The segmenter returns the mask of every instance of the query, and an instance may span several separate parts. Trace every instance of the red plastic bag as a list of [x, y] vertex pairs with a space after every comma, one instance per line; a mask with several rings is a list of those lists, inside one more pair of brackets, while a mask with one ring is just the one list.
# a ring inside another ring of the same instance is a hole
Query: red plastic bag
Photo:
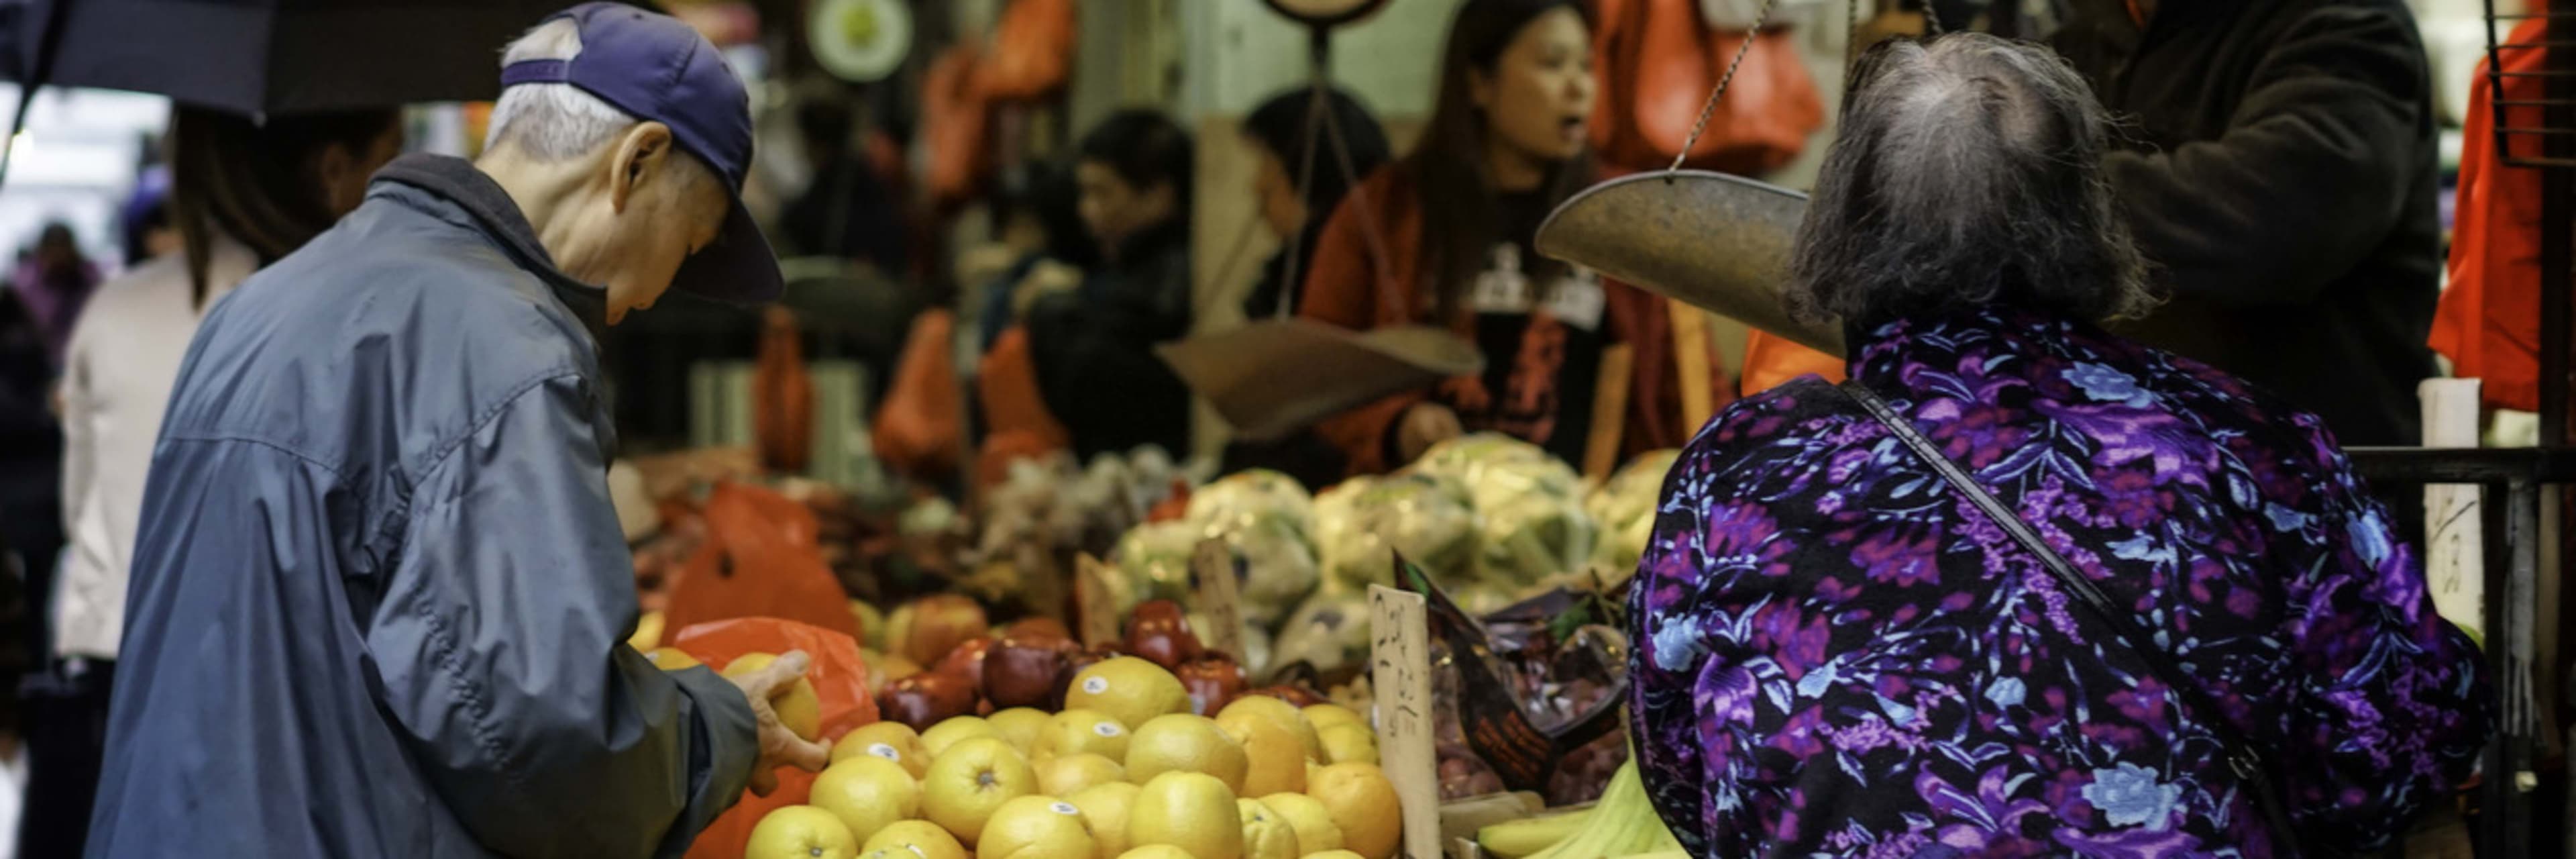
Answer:
[[[778, 653], [802, 649], [812, 658], [807, 677], [816, 690], [821, 706], [821, 736], [827, 743], [856, 728], [878, 721], [878, 710], [867, 690], [867, 669], [855, 639], [846, 633], [775, 618], [750, 617], [699, 624], [681, 629], [672, 646], [716, 670], [745, 654], [755, 652]], [[754, 827], [763, 816], [780, 807], [807, 803], [815, 775], [791, 767], [779, 771], [780, 786], [768, 797], [757, 797], [746, 791], [741, 800], [702, 831], [685, 856], [689, 859], [740, 859]]]
[[709, 536], [670, 583], [665, 611], [667, 629], [684, 629], [711, 621], [759, 617], [791, 620], [852, 636], [859, 633], [844, 590], [822, 558], [817, 539], [819, 524], [808, 507], [773, 491], [755, 486], [728, 483], [715, 486], [702, 510]]
[[896, 369], [894, 382], [876, 416], [871, 440], [874, 453], [899, 475], [929, 478], [953, 473], [957, 466], [964, 432], [963, 392], [953, 357], [955, 316], [943, 308], [923, 311], [913, 322]]

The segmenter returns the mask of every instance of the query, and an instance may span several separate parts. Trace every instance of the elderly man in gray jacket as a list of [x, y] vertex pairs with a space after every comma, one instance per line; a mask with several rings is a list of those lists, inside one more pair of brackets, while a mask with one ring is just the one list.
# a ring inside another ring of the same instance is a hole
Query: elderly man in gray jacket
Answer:
[[248, 281], [214, 308], [191, 344], [155, 451], [140, 527], [90, 857], [675, 856], [747, 786], [772, 786], [777, 765], [822, 766], [827, 749], [782, 729], [767, 700], [804, 670], [802, 653], [731, 683], [702, 668], [664, 674], [624, 643], [637, 618], [629, 557], [604, 484], [613, 441], [595, 351], [599, 329], [675, 287], [733, 300], [767, 300], [780, 288], [774, 257], [737, 200], [753, 145], [746, 92], [707, 42], [676, 20], [620, 5], [594, 2], [550, 19], [508, 49], [489, 151], [481, 162], [410, 156], [379, 172], [366, 202], [335, 228]]

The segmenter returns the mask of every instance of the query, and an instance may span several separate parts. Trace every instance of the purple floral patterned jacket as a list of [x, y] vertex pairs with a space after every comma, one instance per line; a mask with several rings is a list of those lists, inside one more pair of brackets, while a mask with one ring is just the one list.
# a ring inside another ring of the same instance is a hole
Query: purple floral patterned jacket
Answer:
[[1995, 308], [1899, 319], [1855, 339], [1854, 375], [1892, 403], [2114, 599], [2145, 615], [2225, 713], [2191, 715], [2112, 631], [2061, 592], [2045, 569], [1843, 394], [1811, 377], [1735, 404], [1700, 433], [1668, 476], [1658, 523], [1632, 592], [1633, 722], [1644, 777], [1663, 818], [1696, 856], [2055, 856], [2276, 856], [2257, 805], [2221, 762], [2214, 737], [2194, 718], [2225, 718], [2270, 755], [2305, 849], [2318, 854], [2375, 848], [2469, 775], [2489, 732], [2491, 700], [2475, 646], [2433, 612], [2418, 564], [2320, 422], [2216, 370], [2050, 316]]

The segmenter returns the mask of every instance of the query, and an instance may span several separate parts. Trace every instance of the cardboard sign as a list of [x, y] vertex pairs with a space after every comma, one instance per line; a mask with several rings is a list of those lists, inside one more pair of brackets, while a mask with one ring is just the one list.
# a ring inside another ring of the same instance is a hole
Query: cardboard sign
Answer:
[[1307, 319], [1265, 320], [1224, 332], [1202, 335], [1156, 347], [1156, 352], [1195, 393], [1206, 398], [1242, 440], [1278, 439], [1336, 414], [1398, 392], [1429, 386], [1445, 378], [1482, 372], [1485, 358], [1474, 344], [1441, 327], [1398, 326], [1355, 332]]
[[1372, 629], [1372, 691], [1381, 751], [1381, 769], [1392, 784], [1401, 803], [1406, 859], [1439, 859], [1441, 855], [1437, 772], [1425, 597], [1373, 583], [1369, 589]]
[[1079, 627], [1078, 632], [1086, 648], [1120, 640], [1121, 624], [1112, 596], [1114, 590], [1109, 577], [1112, 573], [1097, 559], [1086, 553], [1077, 557], [1075, 583]]
[[[2424, 490], [2425, 520], [2425, 567], [2428, 588], [2438, 614], [2483, 642], [2484, 608], [2484, 511], [2481, 505], [2481, 487], [2473, 485], [2428, 485]], [[2474, 448], [2480, 446], [2480, 381], [2475, 379], [2426, 379], [2419, 384], [2424, 443], [2427, 448]]]
[[1245, 664], [1244, 628], [1239, 599], [1237, 574], [1241, 561], [1223, 540], [1207, 539], [1200, 542], [1194, 551], [1191, 564], [1196, 609], [1207, 621], [1211, 629], [1202, 631], [1205, 645], [1232, 658], [1240, 665]]

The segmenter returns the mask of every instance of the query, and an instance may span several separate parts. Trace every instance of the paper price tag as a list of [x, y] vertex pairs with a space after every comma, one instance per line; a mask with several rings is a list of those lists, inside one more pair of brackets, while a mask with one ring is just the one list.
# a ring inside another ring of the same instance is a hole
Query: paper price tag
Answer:
[[1078, 632], [1084, 645], [1090, 647], [1118, 640], [1121, 633], [1121, 626], [1112, 595], [1115, 591], [1109, 581], [1110, 572], [1100, 561], [1086, 553], [1079, 556], [1076, 563], [1075, 587], [1079, 625]]
[[1437, 768], [1434, 744], [1426, 602], [1423, 595], [1372, 584], [1369, 590], [1372, 630], [1372, 689], [1381, 753], [1381, 767], [1401, 801], [1406, 859], [1440, 859]]
[[1191, 566], [1195, 587], [1195, 607], [1207, 620], [1212, 629], [1202, 631], [1207, 646], [1233, 658], [1239, 666], [1245, 663], [1243, 624], [1236, 577], [1238, 560], [1230, 547], [1221, 540], [1209, 539], [1200, 542], [1194, 551]]

